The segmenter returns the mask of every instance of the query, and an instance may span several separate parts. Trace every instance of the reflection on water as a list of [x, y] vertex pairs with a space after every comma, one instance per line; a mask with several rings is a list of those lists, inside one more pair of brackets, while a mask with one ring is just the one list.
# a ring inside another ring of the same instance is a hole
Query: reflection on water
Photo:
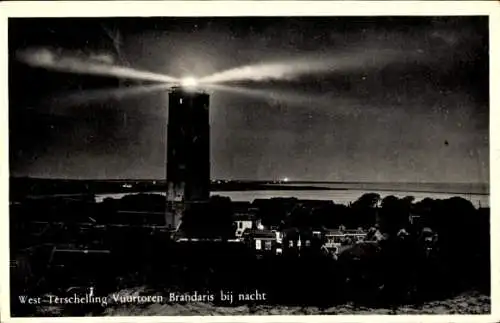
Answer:
[[[233, 201], [252, 201], [255, 199], [267, 199], [275, 197], [293, 197], [306, 200], [331, 200], [338, 204], [347, 204], [356, 200], [362, 195], [366, 193], [378, 193], [383, 198], [392, 195], [401, 198], [407, 196], [414, 196], [416, 202], [425, 198], [441, 199], [445, 199], [458, 196], [468, 200], [476, 207], [490, 207], [490, 202], [489, 195], [485, 194], [465, 194], [439, 193], [400, 191], [396, 192], [390, 191], [354, 190], [291, 190], [287, 191], [279, 190], [258, 190], [254, 191], [222, 191], [212, 192], [211, 195], [227, 196]], [[110, 194], [101, 194], [96, 196], [97, 203], [108, 197], [118, 199], [124, 196], [132, 193], [112, 193]], [[151, 192], [148, 194], [158, 194], [165, 195], [165, 192]]]

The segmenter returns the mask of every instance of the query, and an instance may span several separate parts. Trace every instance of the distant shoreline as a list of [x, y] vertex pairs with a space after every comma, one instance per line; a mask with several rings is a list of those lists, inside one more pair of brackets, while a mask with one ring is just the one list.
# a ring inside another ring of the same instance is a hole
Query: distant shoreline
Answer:
[[254, 191], [258, 190], [267, 191], [293, 191], [295, 190], [312, 191], [318, 190], [323, 191], [370, 191], [395, 192], [421, 193], [435, 194], [437, 193], [441, 194], [474, 195], [478, 195], [489, 196], [491, 193], [475, 192], [464, 192], [442, 191], [420, 190], [413, 190], [409, 191], [407, 190], [372, 188], [374, 189], [358, 188], [327, 188], [305, 187], [284, 187], [276, 186], [272, 188], [254, 189], [226, 190], [227, 189], [216, 190], [211, 190], [211, 192], [220, 192], [243, 191]]
[[[369, 189], [363, 188], [336, 188], [314, 187], [281, 186], [262, 186], [264, 187], [233, 188], [229, 188], [211, 189], [210, 192], [234, 192], [257, 191], [369, 191], [396, 192], [419, 193], [438, 194], [446, 194], [453, 195], [451, 194], [464, 195], [474, 195], [489, 196], [491, 193], [477, 192], [465, 192], [443, 191], [419, 190], [412, 190], [380, 188], [373, 188]], [[159, 193], [159, 190], [155, 189], [149, 190], [139, 190], [117, 191], [107, 191], [94, 193], [90, 192], [72, 193], [65, 194], [63, 193], [59, 193], [44, 195], [38, 194], [28, 196], [30, 197], [55, 196], [71, 196], [95, 194], [95, 195], [112, 194], [152, 194]]]
[[[232, 181], [212, 181], [210, 185], [210, 192], [284, 191], [336, 191], [399, 192], [437, 194], [445, 194], [490, 196], [488, 184], [472, 183], [407, 183], [331, 182], [288, 182]], [[21, 197], [66, 196], [115, 194], [130, 194], [162, 192], [166, 190], [165, 180], [76, 180], [10, 177], [10, 196], [17, 198]]]

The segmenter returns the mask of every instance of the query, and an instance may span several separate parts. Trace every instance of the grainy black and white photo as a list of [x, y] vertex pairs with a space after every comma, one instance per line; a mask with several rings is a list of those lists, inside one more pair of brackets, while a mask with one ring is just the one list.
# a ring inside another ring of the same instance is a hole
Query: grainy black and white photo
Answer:
[[491, 314], [490, 293], [491, 276], [490, 257], [489, 16], [368, 16], [84, 17], [8, 18], [8, 71], [10, 310], [14, 317], [398, 314]]

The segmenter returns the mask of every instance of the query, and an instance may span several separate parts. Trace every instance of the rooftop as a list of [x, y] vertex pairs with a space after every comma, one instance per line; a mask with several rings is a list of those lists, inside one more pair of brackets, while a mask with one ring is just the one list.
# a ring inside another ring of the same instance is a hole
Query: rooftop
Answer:
[[276, 234], [273, 232], [269, 230], [260, 230], [252, 229], [248, 229], [244, 231], [243, 234], [245, 237], [260, 238], [271, 238], [275, 239], [276, 238]]
[[233, 216], [233, 220], [236, 221], [253, 221], [257, 218], [255, 216], [248, 214], [234, 214]]

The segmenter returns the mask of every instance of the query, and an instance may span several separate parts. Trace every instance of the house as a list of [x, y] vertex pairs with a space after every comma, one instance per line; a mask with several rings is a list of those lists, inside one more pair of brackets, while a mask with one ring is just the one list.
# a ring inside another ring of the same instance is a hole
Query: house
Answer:
[[356, 230], [326, 230], [324, 233], [324, 242], [323, 247], [331, 253], [336, 257], [343, 252], [353, 246], [363, 241], [366, 237], [367, 233]]
[[248, 229], [252, 229], [256, 228], [257, 224], [257, 221], [254, 215], [247, 213], [235, 213], [233, 217], [235, 225], [235, 237], [237, 238], [241, 238], [243, 234], [244, 231]]
[[359, 242], [364, 241], [368, 233], [359, 229], [357, 230], [346, 230], [342, 228], [336, 230], [326, 230], [324, 233], [325, 241], [326, 239], [325, 246], [328, 248], [333, 248], [338, 247], [344, 245], [351, 245]]
[[360, 228], [359, 228], [355, 230], [345, 230], [344, 232], [345, 236], [350, 238], [354, 240], [355, 242], [359, 242], [364, 241], [367, 235], [367, 232]]
[[325, 246], [328, 248], [333, 248], [341, 245], [345, 237], [344, 232], [340, 230], [326, 230], [324, 233], [325, 241], [326, 239]]
[[373, 227], [369, 229], [366, 236], [364, 240], [365, 241], [377, 242], [385, 239], [386, 237], [380, 231], [377, 227]]
[[249, 219], [238, 219], [234, 221], [236, 225], [236, 229], [235, 236], [238, 238], [242, 237], [244, 231], [248, 229], [252, 229], [253, 227], [253, 220]]
[[317, 231], [305, 230], [300, 230], [296, 228], [292, 228], [285, 231], [282, 238], [284, 251], [288, 254], [302, 254], [303, 251], [310, 250], [319, 249], [321, 246], [321, 236], [319, 236]]
[[260, 253], [275, 253], [279, 246], [276, 233], [272, 231], [268, 230], [246, 229], [243, 233], [243, 238], [246, 244], [254, 250]]

